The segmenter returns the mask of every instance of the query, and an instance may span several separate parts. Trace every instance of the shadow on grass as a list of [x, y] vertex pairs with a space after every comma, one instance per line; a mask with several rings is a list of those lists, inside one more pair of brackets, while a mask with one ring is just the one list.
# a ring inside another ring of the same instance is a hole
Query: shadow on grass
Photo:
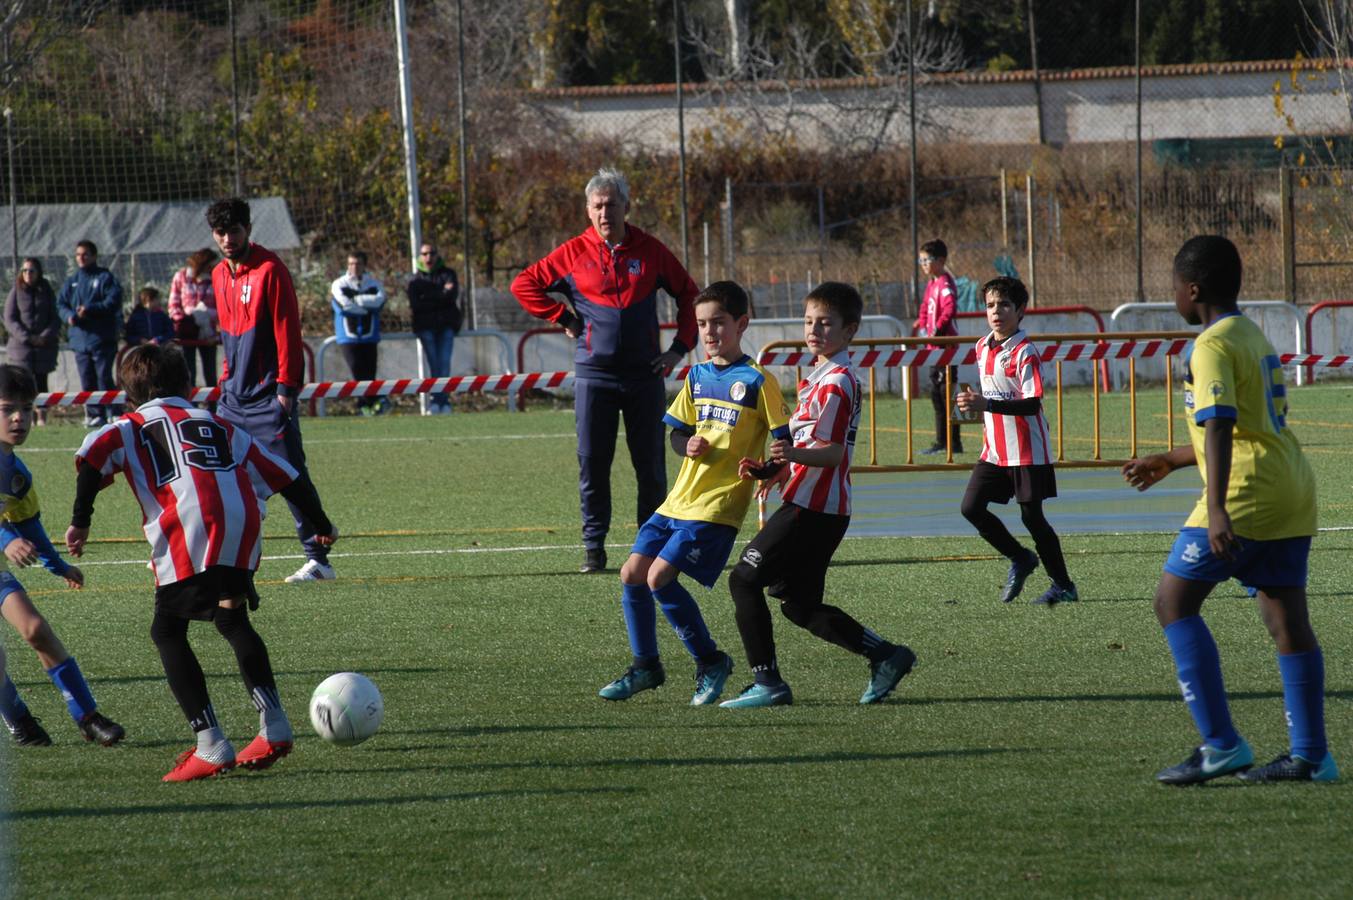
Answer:
[[[1087, 702], [1160, 702], [1181, 703], [1179, 692], [1163, 693], [1101, 694], [1032, 695], [1000, 695], [940, 698], [907, 698], [898, 704], [919, 706], [967, 703], [979, 704]], [[1226, 694], [1230, 701], [1251, 700], [1280, 700], [1284, 697], [1281, 691], [1231, 691]], [[1347, 690], [1326, 691], [1326, 700], [1353, 700], [1353, 691]]]
[[[91, 684], [131, 684], [148, 682], [153, 683], [165, 683], [165, 676], [163, 671], [141, 675], [94, 677], [88, 679]], [[388, 674], [397, 675], [446, 673], [449, 669], [432, 667], [381, 667], [379, 668], [362, 668], [361, 673], [371, 676]], [[333, 668], [323, 669], [298, 669], [278, 670], [274, 673], [278, 677], [295, 677], [304, 676], [324, 678], [335, 673]], [[239, 670], [221, 670], [205, 672], [208, 679], [239, 680]], [[33, 679], [32, 684], [47, 683]]]
[[[55, 808], [24, 810], [0, 816], [0, 821], [37, 821], [57, 819], [79, 819], [147, 815], [213, 813], [218, 812], [236, 814], [247, 811], [298, 810], [365, 807], [452, 801], [473, 801], [497, 798], [544, 798], [560, 796], [627, 794], [637, 793], [640, 789], [625, 787], [595, 787], [591, 788], [527, 789], [490, 790], [444, 794], [427, 794], [334, 800], [286, 801], [261, 803], [252, 800], [238, 803], [221, 802], [164, 804], [141, 806], [124, 806], [100, 808]], [[353, 771], [334, 774], [353, 775]], [[239, 777], [227, 774], [226, 779]]]
[[475, 773], [490, 771], [541, 770], [566, 770], [729, 767], [814, 765], [860, 762], [866, 763], [937, 759], [953, 759], [1009, 753], [1022, 753], [1035, 751], [1013, 748], [955, 748], [939, 750], [882, 753], [856, 752], [836, 752], [812, 754], [737, 757], [635, 757], [616, 759], [556, 760], [529, 759], [499, 762], [480, 762], [446, 765], [386, 767], [362, 767], [360, 771], [348, 769], [295, 769], [276, 773], [273, 777], [311, 777], [317, 775], [383, 775], [423, 771], [448, 773], [460, 771]]

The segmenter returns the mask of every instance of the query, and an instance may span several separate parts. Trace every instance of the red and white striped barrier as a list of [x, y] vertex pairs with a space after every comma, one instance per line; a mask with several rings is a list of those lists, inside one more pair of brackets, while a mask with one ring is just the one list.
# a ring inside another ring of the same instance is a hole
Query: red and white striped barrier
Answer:
[[[433, 393], [514, 392], [535, 389], [553, 389], [571, 386], [576, 376], [571, 372], [460, 376], [447, 378], [325, 382], [303, 385], [298, 400], [382, 397]], [[1181, 355], [1189, 343], [1187, 339], [1137, 340], [1050, 344], [1039, 349], [1042, 361], [1086, 362]], [[859, 350], [849, 353], [852, 363], [859, 368], [896, 368], [905, 366], [968, 365], [977, 362], [973, 346], [953, 346], [940, 349], [916, 348], [897, 350]], [[52, 392], [38, 396], [36, 407], [64, 407], [90, 404], [109, 405], [125, 403], [125, 395], [119, 391]], [[1353, 368], [1353, 355], [1287, 354], [1279, 355], [1283, 366], [1308, 366], [1320, 368]], [[759, 363], [768, 366], [810, 366], [815, 356], [807, 351], [775, 351], [762, 354]], [[218, 388], [195, 388], [190, 399], [199, 402], [219, 400]], [[675, 382], [685, 379], [690, 367], [679, 367], [668, 377]]]

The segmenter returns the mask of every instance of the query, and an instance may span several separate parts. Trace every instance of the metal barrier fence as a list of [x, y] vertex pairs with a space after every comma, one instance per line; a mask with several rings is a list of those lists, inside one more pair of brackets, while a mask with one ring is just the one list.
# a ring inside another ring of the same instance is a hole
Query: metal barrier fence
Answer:
[[[1042, 363], [1055, 363], [1056, 464], [1074, 468], [1120, 467], [1127, 459], [1102, 459], [1100, 379], [1092, 378], [1092, 456], [1088, 459], [1068, 459], [1066, 455], [1063, 365], [1067, 363], [1102, 364], [1111, 360], [1125, 362], [1128, 369], [1130, 457], [1137, 455], [1138, 441], [1136, 360], [1143, 358], [1170, 358], [1182, 355], [1196, 334], [1184, 331], [1041, 334], [1035, 339]], [[852, 472], [889, 472], [934, 471], [970, 468], [969, 464], [955, 463], [952, 446], [947, 446], [944, 463], [918, 463], [914, 460], [912, 403], [910, 397], [903, 397], [904, 464], [879, 464], [879, 417], [875, 373], [876, 369], [911, 369], [929, 365], [946, 367], [945, 390], [945, 432], [948, 437], [955, 419], [952, 402], [956, 386], [950, 381], [947, 366], [975, 365], [977, 354], [970, 338], [953, 336], [855, 340], [850, 356], [855, 367], [868, 371], [869, 462], [852, 466]], [[812, 355], [804, 351], [785, 353], [776, 350], [804, 347], [801, 341], [774, 341], [763, 346], [758, 357], [763, 365], [800, 366], [812, 362]], [[1174, 446], [1174, 411], [1172, 367], [1165, 366], [1166, 446]]]

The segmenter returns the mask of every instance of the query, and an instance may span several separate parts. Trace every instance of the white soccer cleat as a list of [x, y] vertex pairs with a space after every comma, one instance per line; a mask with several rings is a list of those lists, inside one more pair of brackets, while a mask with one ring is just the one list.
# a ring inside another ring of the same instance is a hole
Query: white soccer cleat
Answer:
[[336, 572], [332, 566], [313, 560], [307, 560], [305, 564], [294, 573], [283, 580], [287, 583], [295, 583], [330, 580], [336, 579]]

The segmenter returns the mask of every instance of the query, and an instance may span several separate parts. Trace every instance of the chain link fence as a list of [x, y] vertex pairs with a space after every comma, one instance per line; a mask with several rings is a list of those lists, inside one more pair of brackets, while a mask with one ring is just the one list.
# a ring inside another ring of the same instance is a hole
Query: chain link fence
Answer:
[[[938, 236], [949, 244], [954, 272], [978, 283], [1011, 265], [1034, 287], [1036, 304], [1111, 307], [1139, 298], [1168, 299], [1170, 258], [1182, 240], [1200, 231], [1225, 233], [1238, 243], [1247, 262], [1246, 297], [1310, 303], [1353, 295], [1347, 158], [1351, 105], [1329, 64], [1309, 61], [1224, 62], [1237, 52], [1262, 52], [1265, 27], [1237, 19], [1217, 32], [1218, 63], [1143, 68], [1140, 108], [1133, 59], [1089, 52], [1091, 31], [1132, 26], [1121, 3], [1109, 24], [1044, 13], [1031, 45], [983, 49], [989, 64], [1005, 52], [1018, 70], [977, 70], [973, 58], [954, 57], [946, 73], [922, 65], [913, 89], [897, 54], [872, 75], [837, 80], [768, 72], [722, 78], [691, 37], [688, 62], [701, 79], [684, 93], [682, 133], [672, 85], [519, 90], [538, 6], [526, 0], [406, 0], [409, 85], [422, 232], [473, 285], [475, 321], [511, 330], [532, 325], [504, 290], [517, 270], [586, 226], [581, 187], [599, 165], [616, 164], [632, 176], [634, 222], [685, 255], [697, 280], [733, 277], [752, 286], [760, 316], [797, 315], [802, 292], [826, 278], [859, 283], [872, 313], [913, 316], [914, 244]], [[69, 18], [39, 47], [11, 41], [5, 72], [7, 161], [3, 195], [14, 210], [51, 204], [198, 201], [235, 193], [285, 197], [300, 239], [287, 253], [307, 307], [306, 329], [322, 335], [329, 327], [326, 293], [349, 248], [364, 248], [390, 289], [389, 329], [407, 327], [401, 285], [412, 265], [395, 0], [165, 0], [100, 6], [84, 20]], [[187, 253], [210, 240], [204, 225], [178, 252], [136, 253], [134, 246], [100, 248], [126, 284], [165, 283]], [[953, 51], [922, 21], [926, 65]], [[68, 250], [43, 258], [54, 282], [72, 266]], [[464, 170], [458, 147], [463, 58], [467, 140]], [[1158, 59], [1169, 59], [1167, 33], [1151, 27], [1146, 39]], [[15, 257], [32, 253], [16, 227], [8, 242]], [[690, 227], [687, 248], [679, 246], [683, 211]], [[683, 143], [687, 206], [680, 209]], [[1296, 171], [1285, 195], [1280, 165]]]

